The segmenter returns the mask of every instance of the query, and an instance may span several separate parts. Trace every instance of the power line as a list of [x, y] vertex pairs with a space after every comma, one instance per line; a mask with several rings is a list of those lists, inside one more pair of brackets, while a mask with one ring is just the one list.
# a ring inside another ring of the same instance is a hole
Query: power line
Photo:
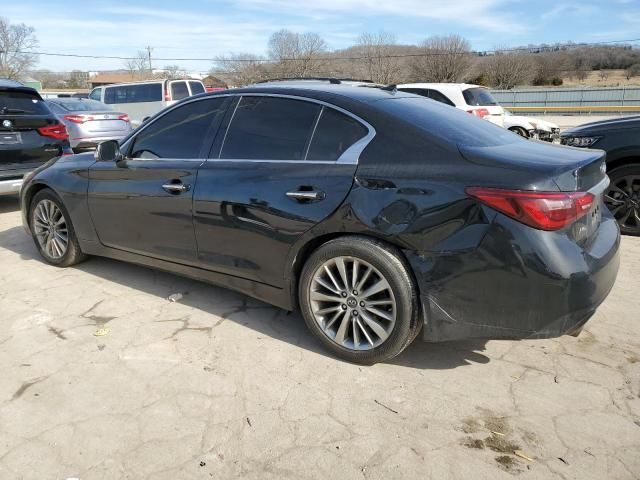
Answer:
[[[640, 42], [640, 38], [620, 40], [597, 42], [557, 44], [548, 46], [528, 47], [518, 47], [492, 50], [463, 52], [427, 52], [408, 54], [382, 55], [383, 58], [408, 58], [438, 56], [463, 55], [486, 56], [509, 52], [516, 52], [520, 51], [534, 53], [552, 52], [567, 49], [617, 44], [628, 44]], [[308, 58], [298, 58], [300, 57], [274, 59], [258, 58], [200, 58], [196, 57], [174, 58], [153, 58], [157, 61], [190, 61], [225, 62], [272, 63], [292, 61], [308, 61]], [[109, 55], [89, 55], [51, 52], [21, 51], [19, 53], [47, 56], [77, 58], [124, 60], [134, 60], [138, 57], [113, 56]], [[368, 59], [368, 56], [358, 56], [336, 57], [327, 56], [326, 59], [351, 61]], [[151, 47], [147, 47], [150, 62]]]

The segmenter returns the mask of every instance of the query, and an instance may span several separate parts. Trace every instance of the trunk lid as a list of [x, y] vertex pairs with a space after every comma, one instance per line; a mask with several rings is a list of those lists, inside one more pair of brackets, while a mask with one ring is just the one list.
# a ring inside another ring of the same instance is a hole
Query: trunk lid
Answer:
[[600, 150], [581, 149], [554, 145], [544, 142], [524, 140], [517, 142], [488, 147], [466, 146], [458, 146], [464, 158], [473, 163], [493, 167], [492, 177], [497, 186], [527, 190], [554, 191], [587, 191], [604, 179], [606, 175], [604, 164], [607, 153]]

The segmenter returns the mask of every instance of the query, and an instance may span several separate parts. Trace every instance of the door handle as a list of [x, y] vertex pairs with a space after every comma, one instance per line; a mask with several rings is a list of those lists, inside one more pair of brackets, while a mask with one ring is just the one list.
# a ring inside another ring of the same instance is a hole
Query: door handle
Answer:
[[189, 191], [190, 189], [190, 185], [186, 184], [184, 184], [180, 182], [181, 183], [166, 183], [162, 185], [162, 188], [166, 191], [170, 193], [174, 193], [177, 194]]
[[323, 200], [325, 197], [325, 193], [321, 191], [315, 190], [298, 190], [286, 192], [286, 196], [291, 199], [302, 203], [305, 202], [309, 203], [311, 202]]

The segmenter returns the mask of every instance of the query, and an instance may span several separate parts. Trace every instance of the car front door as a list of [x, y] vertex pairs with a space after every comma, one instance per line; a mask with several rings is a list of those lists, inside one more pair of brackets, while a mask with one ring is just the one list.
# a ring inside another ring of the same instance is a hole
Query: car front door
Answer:
[[230, 108], [233, 113], [226, 132], [219, 134], [210, 159], [200, 168], [198, 183], [194, 195], [194, 221], [200, 262], [209, 269], [279, 287], [283, 285], [287, 257], [294, 242], [306, 231], [327, 217], [339, 207], [351, 188], [359, 154], [374, 135], [372, 128], [349, 114], [327, 105], [305, 100], [281, 96], [245, 95], [235, 101]]
[[97, 162], [90, 168], [88, 198], [89, 209], [100, 242], [106, 246], [176, 262], [195, 263], [197, 258], [193, 225], [192, 200], [198, 169], [206, 157], [217, 129], [223, 117], [229, 100], [225, 98], [208, 98], [186, 103], [170, 110], [142, 128], [140, 132], [124, 144], [122, 148], [125, 158], [118, 162]]

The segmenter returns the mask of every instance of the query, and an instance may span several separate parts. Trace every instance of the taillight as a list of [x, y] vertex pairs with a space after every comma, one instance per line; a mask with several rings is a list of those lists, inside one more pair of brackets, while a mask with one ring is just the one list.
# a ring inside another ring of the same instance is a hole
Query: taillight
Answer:
[[81, 124], [93, 120], [93, 116], [81, 115], [65, 115], [64, 118], [66, 120], [74, 123]]
[[595, 200], [595, 196], [587, 192], [539, 192], [476, 187], [469, 187], [464, 191], [470, 196], [516, 220], [538, 229], [547, 230], [559, 230], [571, 224], [588, 213]]
[[467, 113], [469, 113], [480, 118], [483, 118], [490, 115], [490, 112], [485, 108], [478, 108], [480, 109], [475, 109], [467, 110]]
[[118, 120], [120, 120], [128, 123], [130, 120], [128, 114], [124, 114], [119, 116], [118, 115]]
[[69, 138], [68, 133], [63, 123], [54, 125], [43, 127], [38, 128], [37, 130], [40, 135], [58, 140], [65, 140]]

